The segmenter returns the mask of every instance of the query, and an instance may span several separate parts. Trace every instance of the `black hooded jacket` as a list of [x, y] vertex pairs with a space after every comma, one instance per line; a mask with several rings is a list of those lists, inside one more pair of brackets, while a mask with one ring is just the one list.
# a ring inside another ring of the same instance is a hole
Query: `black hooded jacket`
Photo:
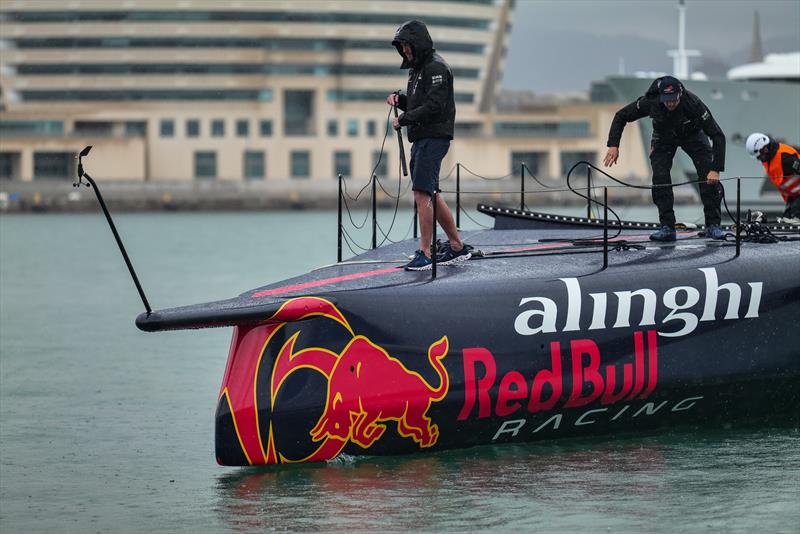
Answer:
[[700, 129], [713, 141], [713, 153], [712, 170], [719, 172], [724, 170], [726, 144], [724, 134], [706, 106], [698, 97], [680, 85], [681, 97], [677, 108], [670, 111], [659, 101], [658, 78], [653, 82], [645, 95], [619, 110], [615, 115], [610, 128], [607, 144], [608, 147], [618, 147], [623, 130], [627, 123], [649, 116], [653, 122], [653, 135], [664, 141], [679, 144], [695, 135]]
[[[400, 69], [410, 69], [406, 94], [400, 94], [398, 107], [405, 112], [399, 118], [399, 125], [408, 127], [407, 132], [409, 141], [414, 142], [420, 139], [429, 138], [453, 139], [455, 115], [455, 107], [453, 83], [453, 76], [449, 66], [433, 47], [433, 43], [425, 24], [415, 19], [405, 23], [398, 29], [392, 42], [403, 58]], [[407, 61], [401, 47], [404, 42], [409, 44], [413, 50], [413, 62]]]

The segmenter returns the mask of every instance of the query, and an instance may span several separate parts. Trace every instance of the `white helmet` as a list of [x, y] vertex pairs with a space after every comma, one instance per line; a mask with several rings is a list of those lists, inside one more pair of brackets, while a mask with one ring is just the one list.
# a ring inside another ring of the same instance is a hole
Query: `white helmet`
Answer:
[[746, 150], [749, 155], [754, 158], [758, 156], [762, 148], [767, 145], [770, 141], [768, 136], [762, 133], [752, 133], [747, 139], [745, 145]]

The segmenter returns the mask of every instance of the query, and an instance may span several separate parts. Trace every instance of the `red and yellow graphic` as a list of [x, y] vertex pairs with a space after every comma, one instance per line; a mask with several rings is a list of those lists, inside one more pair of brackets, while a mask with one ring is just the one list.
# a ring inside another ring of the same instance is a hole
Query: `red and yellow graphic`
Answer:
[[[410, 370], [399, 360], [363, 335], [356, 335], [343, 314], [329, 301], [316, 297], [300, 297], [286, 302], [264, 325], [236, 328], [220, 397], [226, 399], [241, 449], [250, 465], [329, 460], [339, 455], [349, 442], [367, 450], [386, 433], [388, 421], [395, 422], [399, 435], [412, 440], [421, 448], [431, 447], [438, 442], [439, 430], [427, 414], [432, 403], [440, 401], [447, 395], [450, 383], [448, 373], [442, 362], [450, 348], [446, 336], [431, 344], [428, 350], [428, 360], [438, 377], [438, 386], [432, 386], [418, 373]], [[277, 449], [273, 421], [263, 426], [259, 426], [258, 385], [259, 368], [267, 350], [287, 323], [304, 320], [315, 316], [325, 317], [340, 324], [352, 337], [340, 354], [321, 347], [295, 349], [300, 331], [288, 338], [278, 350], [269, 380], [270, 401], [274, 413], [278, 393], [291, 375], [301, 369], [312, 370], [322, 375], [328, 381], [324, 407], [309, 435], [309, 442], [319, 444], [313, 452], [301, 458], [287, 458]], [[262, 437], [260, 428], [269, 428], [267, 435]]]

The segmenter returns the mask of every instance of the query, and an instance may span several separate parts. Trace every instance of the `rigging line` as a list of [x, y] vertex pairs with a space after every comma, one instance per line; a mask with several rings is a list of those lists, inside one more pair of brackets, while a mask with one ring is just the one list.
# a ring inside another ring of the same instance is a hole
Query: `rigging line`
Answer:
[[460, 166], [469, 173], [477, 177], [486, 180], [493, 181], [502, 180], [514, 176], [514, 171], [504, 176], [500, 177], [486, 177], [478, 174], [472, 171], [462, 163]]
[[[398, 193], [398, 197], [388, 191], [383, 185], [381, 181], [380, 176], [377, 182], [382, 191], [388, 196], [393, 199], [403, 197], [407, 192], [411, 184], [411, 180], [408, 181], [405, 188], [402, 193]], [[400, 179], [401, 183], [403, 181]]]
[[456, 163], [457, 164], [453, 164], [453, 165], [447, 174], [442, 179], [441, 175], [439, 179], [440, 182], [445, 181], [451, 178], [453, 172], [458, 164]]
[[467, 210], [463, 208], [464, 207], [460, 208], [462, 213], [471, 221], [475, 224], [482, 228], [486, 229], [490, 229], [493, 227], [491, 226], [487, 226], [475, 220], [467, 211]]
[[[348, 246], [353, 254], [358, 254], [362, 252], [366, 252], [370, 250], [368, 247], [361, 246], [355, 239], [353, 236], [351, 236], [347, 230], [343, 228], [343, 236], [348, 244]], [[352, 247], [354, 246], [359, 250], [357, 251]]]
[[360, 225], [355, 223], [353, 219], [351, 210], [346, 197], [343, 197], [343, 204], [348, 215], [348, 217], [351, 223], [356, 229], [360, 229], [364, 227], [368, 219], [371, 212], [371, 204], [367, 209], [365, 214], [364, 221]]
[[[589, 201], [590, 203], [595, 202], [599, 205], [601, 205], [613, 214], [617, 222], [617, 233], [607, 239], [613, 239], [619, 236], [622, 231], [622, 224], [619, 215], [611, 208], [606, 204], [602, 203], [584, 195], [573, 188], [570, 182], [572, 171], [581, 164], [585, 164], [593, 169], [595, 167], [586, 161], [576, 162], [569, 170], [566, 179], [568, 187], [572, 190], [573, 193]], [[600, 172], [615, 180], [617, 180], [601, 170]]]
[[[382, 141], [378, 159], [370, 174], [370, 177], [367, 183], [361, 189], [357, 195], [353, 199], [351, 196], [352, 201], [357, 201], [360, 196], [366, 189], [371, 183], [372, 178], [375, 174], [375, 172], [380, 164], [383, 156], [386, 140], [388, 136], [390, 118], [392, 111], [392, 106], [389, 106], [389, 111], [387, 115], [385, 133]], [[345, 194], [346, 192], [346, 186], [345, 188]]]
[[[388, 232], [384, 232], [376, 218], [376, 225], [381, 231], [384, 235], [384, 238], [378, 246], [382, 246], [386, 241], [389, 237], [395, 223], [398, 211], [399, 205], [399, 200], [401, 196], [400, 191], [402, 185], [401, 168], [400, 164], [398, 162], [398, 177], [397, 184], [398, 190], [397, 195], [395, 198], [395, 204], [392, 219]], [[384, 188], [381, 186], [382, 190]], [[389, 240], [390, 242], [394, 241]]]
[[528, 167], [523, 161], [522, 165], [524, 166], [524, 168], [528, 170], [529, 176], [535, 180], [538, 184], [547, 189], [553, 189], [556, 187], [554, 186], [549, 186], [541, 182], [535, 175]]

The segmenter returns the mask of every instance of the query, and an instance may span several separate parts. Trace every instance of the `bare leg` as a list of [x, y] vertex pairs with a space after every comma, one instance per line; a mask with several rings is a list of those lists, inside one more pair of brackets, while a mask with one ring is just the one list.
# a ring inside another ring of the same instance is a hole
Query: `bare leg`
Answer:
[[437, 197], [437, 220], [439, 224], [445, 232], [450, 242], [451, 248], [458, 253], [463, 247], [463, 245], [451, 211], [441, 195], [440, 193]]
[[[432, 205], [431, 198], [427, 193], [414, 191], [415, 200], [417, 204], [420, 229], [420, 249], [430, 258], [430, 247], [433, 235], [432, 212]], [[451, 247], [456, 252], [460, 251], [463, 247], [452, 213], [440, 193], [437, 197], [437, 221], [442, 227], [450, 241]]]
[[433, 233], [431, 196], [424, 192], [414, 191], [414, 196], [418, 212], [418, 219], [420, 227], [420, 249], [426, 256], [431, 257], [430, 248]]

